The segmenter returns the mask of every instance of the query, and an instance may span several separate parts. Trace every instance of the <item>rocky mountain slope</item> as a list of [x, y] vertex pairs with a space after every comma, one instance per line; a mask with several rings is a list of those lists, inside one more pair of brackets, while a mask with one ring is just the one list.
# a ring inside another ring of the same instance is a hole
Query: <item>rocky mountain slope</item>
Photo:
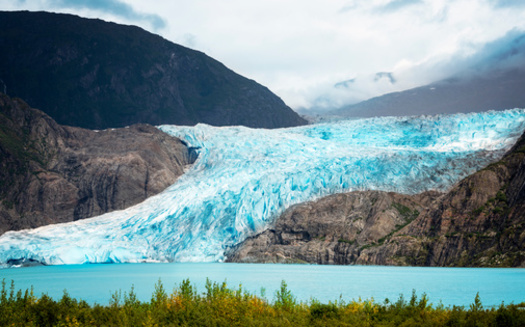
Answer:
[[499, 110], [525, 107], [525, 94], [524, 90], [525, 80], [525, 71], [514, 69], [509, 70], [497, 70], [478, 75], [451, 78], [420, 87], [415, 88], [404, 91], [387, 94], [333, 111], [329, 114], [341, 116], [354, 117], [397, 116], [432, 114], [465, 112], [480, 112], [490, 110]]
[[422, 266], [525, 266], [525, 133], [503, 159], [464, 179], [447, 193], [428, 192], [412, 196], [374, 191], [339, 194], [292, 207], [279, 217], [272, 228], [249, 239], [229, 251], [227, 261], [242, 262], [303, 262], [327, 264], [417, 265]]
[[61, 126], [41, 111], [31, 108], [20, 99], [12, 99], [0, 93], [0, 234], [8, 230], [14, 230], [76, 220], [131, 206], [163, 190], [174, 182], [183, 172], [184, 167], [191, 163], [192, 156], [187, 146], [180, 141], [149, 125], [133, 125], [128, 128], [104, 130], [99, 132], [73, 127]]
[[137, 123], [192, 125], [199, 123], [215, 125], [242, 125], [253, 127], [274, 128], [301, 125], [306, 123], [279, 98], [265, 87], [232, 71], [219, 62], [201, 53], [170, 42], [160, 37], [133, 26], [125, 26], [94, 19], [86, 19], [71, 15], [40, 12], [0, 12], [0, 91], [14, 97], [20, 97], [32, 106], [43, 110], [60, 124], [95, 129], [126, 126]]

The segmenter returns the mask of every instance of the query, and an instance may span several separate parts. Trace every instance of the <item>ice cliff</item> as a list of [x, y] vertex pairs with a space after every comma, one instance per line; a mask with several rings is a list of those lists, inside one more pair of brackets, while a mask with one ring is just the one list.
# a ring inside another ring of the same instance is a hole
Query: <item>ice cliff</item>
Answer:
[[46, 226], [37, 229], [6, 233], [0, 237], [0, 263], [10, 263], [28, 260], [49, 264], [66, 264], [159, 261], [219, 261], [224, 259], [224, 250], [265, 229], [279, 214], [292, 205], [334, 193], [356, 190], [380, 190], [411, 194], [431, 189], [446, 190], [459, 180], [499, 158], [510, 148], [525, 129], [525, 109], [515, 109], [506, 111], [442, 116], [379, 118], [340, 121], [278, 130], [252, 129], [241, 127], [214, 127], [200, 124], [193, 127], [165, 125], [159, 129], [184, 140], [199, 151], [199, 158], [192, 168], [167, 190], [131, 208], [76, 222]]

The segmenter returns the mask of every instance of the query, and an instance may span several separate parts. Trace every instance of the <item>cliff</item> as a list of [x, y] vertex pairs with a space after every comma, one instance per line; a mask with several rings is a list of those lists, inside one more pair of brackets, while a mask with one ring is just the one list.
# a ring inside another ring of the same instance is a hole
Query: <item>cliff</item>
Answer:
[[273, 227], [247, 240], [229, 251], [227, 261], [242, 262], [304, 262], [324, 264], [416, 265], [421, 266], [462, 266], [525, 267], [525, 133], [512, 149], [501, 160], [470, 176], [460, 182], [447, 193], [428, 192], [414, 196], [374, 191], [332, 195], [314, 202], [304, 203], [290, 208], [277, 219]]
[[95, 216], [110, 211], [126, 208], [160, 192], [170, 185], [182, 174], [185, 166], [191, 163], [191, 156], [188, 147], [180, 141], [149, 125], [133, 125], [128, 128], [93, 131], [79, 128], [62, 126], [41, 111], [31, 108], [20, 99], [12, 99], [0, 93], [0, 234], [8, 230], [14, 230], [64, 222]]
[[71, 15], [40, 12], [0, 12], [0, 92], [23, 99], [32, 106], [44, 111], [60, 124], [93, 129], [101, 129], [126, 126], [138, 123], [190, 125], [205, 123], [213, 125], [243, 125], [251, 127], [273, 128], [295, 126], [307, 123], [279, 98], [265, 87], [232, 71], [219, 62], [200, 52], [175, 44], [135, 26], [125, 26], [94, 19], [86, 19]]

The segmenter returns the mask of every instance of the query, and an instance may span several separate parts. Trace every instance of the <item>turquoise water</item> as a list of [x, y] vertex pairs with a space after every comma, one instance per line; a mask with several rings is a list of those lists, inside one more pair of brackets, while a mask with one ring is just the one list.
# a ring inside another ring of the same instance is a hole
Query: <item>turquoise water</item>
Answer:
[[61, 297], [65, 288], [72, 297], [83, 299], [90, 303], [108, 304], [111, 294], [118, 290], [129, 292], [133, 284], [140, 300], [149, 301], [159, 277], [169, 292], [184, 279], [188, 278], [203, 293], [206, 278], [219, 282], [226, 281], [230, 287], [237, 288], [239, 284], [252, 293], [261, 294], [261, 288], [265, 288], [266, 299], [272, 300], [282, 280], [285, 280], [295, 296], [303, 302], [315, 298], [323, 302], [342, 298], [347, 301], [360, 298], [382, 302], [386, 298], [396, 301], [401, 293], [408, 299], [414, 288], [419, 296], [425, 291], [433, 305], [441, 302], [445, 305], [462, 305], [467, 306], [472, 303], [478, 291], [484, 306], [498, 305], [502, 303], [519, 303], [525, 301], [525, 269], [508, 268], [436, 268], [414, 267], [348, 266], [290, 265], [263, 264], [189, 263], [169, 263], [167, 264], [122, 264], [98, 265], [44, 266], [21, 268], [0, 269], [0, 278], [5, 278], [8, 283], [13, 279], [17, 288], [25, 289], [33, 285], [37, 295], [46, 293], [56, 299]]

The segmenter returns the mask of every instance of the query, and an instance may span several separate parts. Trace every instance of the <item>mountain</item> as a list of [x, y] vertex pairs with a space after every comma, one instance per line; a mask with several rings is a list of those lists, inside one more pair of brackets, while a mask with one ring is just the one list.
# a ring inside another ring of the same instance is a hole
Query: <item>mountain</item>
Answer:
[[433, 191], [412, 195], [376, 191], [354, 192], [334, 195], [292, 207], [282, 214], [271, 228], [235, 247], [227, 254], [229, 262], [304, 262], [324, 264], [361, 264], [384, 265], [525, 267], [525, 133], [511, 150], [499, 161], [462, 180], [447, 193], [440, 193]]
[[14, 97], [19, 97], [48, 114], [60, 124], [93, 129], [128, 126], [135, 123], [193, 125], [197, 123], [205, 123], [213, 125], [243, 125], [251, 127], [274, 128], [302, 125], [306, 123], [279, 98], [265, 87], [232, 71], [219, 62], [200, 52], [175, 44], [135, 26], [126, 26], [95, 19], [86, 19], [71, 15], [40, 12], [0, 12], [0, 91]]
[[481, 112], [489, 110], [499, 110], [525, 107], [525, 71], [521, 69], [499, 69], [477, 74], [450, 78], [424, 86], [400, 92], [390, 93], [332, 111], [328, 114], [337, 116], [352, 117], [397, 116], [466, 112]]
[[31, 108], [20, 99], [12, 99], [0, 92], [0, 235], [8, 230], [16, 230], [77, 220], [128, 207], [164, 190], [183, 174], [184, 167], [192, 162], [191, 150], [179, 140], [149, 125], [134, 125], [127, 128], [106, 130], [97, 132], [80, 128], [61, 126], [41, 111]]

